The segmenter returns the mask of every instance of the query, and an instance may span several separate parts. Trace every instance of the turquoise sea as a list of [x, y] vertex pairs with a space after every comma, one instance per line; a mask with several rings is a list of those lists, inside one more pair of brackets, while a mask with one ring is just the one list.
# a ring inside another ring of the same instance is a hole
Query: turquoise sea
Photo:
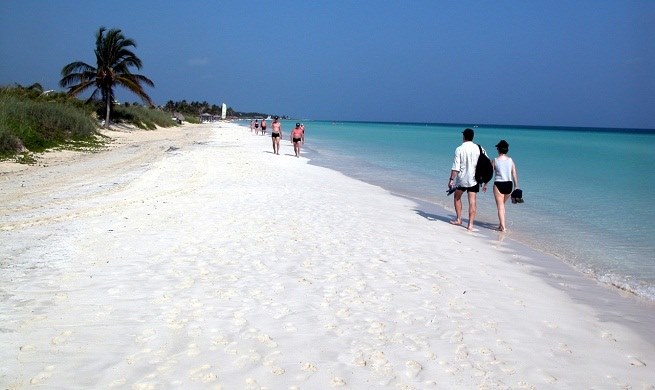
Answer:
[[[446, 195], [446, 188], [455, 148], [461, 144], [461, 131], [468, 126], [475, 130], [475, 142], [481, 144], [491, 158], [496, 156], [495, 144], [502, 138], [510, 144], [509, 155], [514, 159], [525, 200], [523, 204], [507, 204], [507, 237], [554, 256], [593, 278], [655, 301], [655, 208], [650, 205], [651, 190], [655, 182], [655, 130], [527, 127], [488, 125], [448, 125], [436, 124], [303, 121], [306, 127], [306, 142], [303, 148], [304, 154], [314, 164], [331, 168], [353, 177], [385, 188], [397, 194], [442, 206], [453, 213], [452, 198]], [[479, 194], [477, 223], [481, 232], [497, 225], [497, 214], [492, 192]], [[283, 121], [283, 129], [287, 135], [296, 122]], [[464, 218], [467, 218], [465, 201]]]

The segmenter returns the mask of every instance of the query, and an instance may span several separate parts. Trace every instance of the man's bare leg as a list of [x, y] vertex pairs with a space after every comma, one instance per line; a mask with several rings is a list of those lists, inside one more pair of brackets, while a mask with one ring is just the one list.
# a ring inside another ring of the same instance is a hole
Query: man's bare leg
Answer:
[[477, 193], [469, 191], [468, 193], [469, 213], [469, 220], [467, 228], [470, 231], [474, 230], [473, 229], [474, 221], [476, 213], [476, 197]]
[[451, 220], [450, 223], [454, 225], [461, 225], [462, 221], [461, 219], [462, 211], [462, 203], [461, 198], [463, 193], [464, 192], [458, 189], [454, 193], [454, 206], [456, 214], [456, 218], [455, 220]]

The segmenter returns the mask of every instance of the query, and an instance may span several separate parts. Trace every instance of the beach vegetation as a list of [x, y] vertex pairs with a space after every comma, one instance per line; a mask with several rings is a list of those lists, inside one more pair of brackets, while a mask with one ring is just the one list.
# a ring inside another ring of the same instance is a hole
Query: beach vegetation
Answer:
[[98, 100], [103, 102], [105, 109], [105, 118], [104, 127], [109, 128], [111, 116], [115, 100], [115, 87], [120, 86], [126, 88], [139, 97], [147, 106], [153, 106], [152, 100], [144, 90], [144, 85], [154, 87], [154, 83], [150, 79], [143, 75], [132, 73], [131, 68], [141, 69], [142, 62], [131, 49], [136, 47], [136, 41], [125, 37], [120, 29], [111, 29], [107, 31], [105, 27], [100, 27], [96, 35], [95, 53], [96, 61], [96, 67], [81, 61], [75, 61], [63, 66], [61, 73], [62, 77], [59, 83], [61, 87], [68, 88], [68, 93], [72, 96], [76, 96], [86, 91], [94, 89], [87, 102]]
[[170, 127], [176, 125], [170, 114], [162, 110], [154, 108], [137, 105], [127, 105], [115, 106], [114, 111], [113, 120], [120, 123], [128, 123], [145, 130], [153, 130], [159, 127]]
[[28, 87], [17, 86], [6, 88], [0, 88], [0, 155], [5, 156], [28, 152], [40, 152], [72, 140], [82, 140], [91, 138], [96, 136], [97, 126], [90, 108], [75, 99], [71, 99], [64, 93], [47, 93], [34, 86]]

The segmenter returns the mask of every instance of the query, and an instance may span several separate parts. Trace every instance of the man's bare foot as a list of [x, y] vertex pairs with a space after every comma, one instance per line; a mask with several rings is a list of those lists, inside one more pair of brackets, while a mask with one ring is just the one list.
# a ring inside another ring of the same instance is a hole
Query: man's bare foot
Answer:
[[467, 228], [468, 231], [474, 231], [473, 225], [468, 225]]
[[449, 221], [450, 223], [451, 224], [456, 225], [460, 225], [462, 224], [461, 220], [457, 219]]
[[501, 232], [505, 232], [506, 230], [506, 228], [502, 226], [498, 226], [497, 230]]

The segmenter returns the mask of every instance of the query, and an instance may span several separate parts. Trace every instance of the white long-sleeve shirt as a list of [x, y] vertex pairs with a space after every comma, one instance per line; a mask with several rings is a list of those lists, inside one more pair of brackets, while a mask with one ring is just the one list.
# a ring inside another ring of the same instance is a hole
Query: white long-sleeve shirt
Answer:
[[[455, 153], [452, 170], [458, 172], [455, 181], [455, 186], [460, 187], [470, 187], [475, 186], [477, 182], [474, 177], [477, 163], [480, 153], [478, 145], [471, 141], [466, 141], [456, 148]], [[483, 150], [486, 156], [486, 151]]]

